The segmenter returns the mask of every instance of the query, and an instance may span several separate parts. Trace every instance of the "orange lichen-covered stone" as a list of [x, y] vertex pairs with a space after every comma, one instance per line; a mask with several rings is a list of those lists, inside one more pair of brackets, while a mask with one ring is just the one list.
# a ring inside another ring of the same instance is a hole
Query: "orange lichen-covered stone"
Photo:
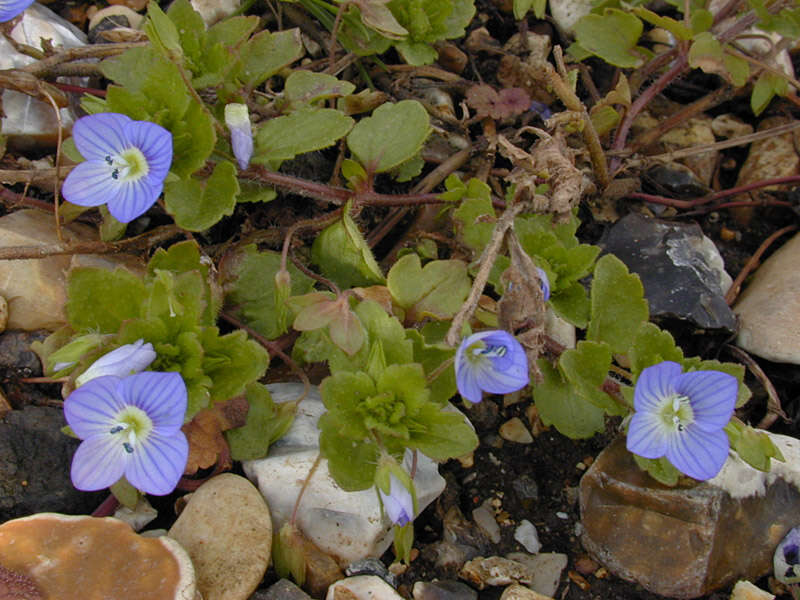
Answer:
[[170, 538], [147, 538], [138, 535], [125, 523], [116, 519], [43, 513], [9, 521], [0, 526], [0, 566], [34, 580], [43, 600], [90, 600], [112, 598], [116, 600], [147, 600], [160, 599], [193, 600], [195, 596], [195, 577], [191, 561], [179, 544]]

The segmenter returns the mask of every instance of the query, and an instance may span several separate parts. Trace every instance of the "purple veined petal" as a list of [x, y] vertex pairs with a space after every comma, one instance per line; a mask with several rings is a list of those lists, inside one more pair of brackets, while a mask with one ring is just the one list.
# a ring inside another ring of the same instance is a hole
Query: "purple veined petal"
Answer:
[[114, 156], [131, 145], [127, 138], [126, 127], [132, 120], [125, 115], [114, 113], [100, 113], [79, 118], [73, 126], [73, 137], [76, 147], [85, 159], [90, 160], [104, 161], [106, 156]]
[[67, 176], [62, 186], [62, 194], [67, 201], [78, 206], [91, 207], [98, 206], [107, 202], [109, 194], [114, 195], [120, 183], [112, 179], [110, 168], [105, 162], [87, 161], [77, 165]]
[[513, 392], [523, 388], [529, 383], [529, 377], [527, 365], [527, 361], [522, 363], [516, 362], [511, 365], [505, 370], [501, 371], [493, 367], [492, 360], [491, 359], [479, 365], [475, 372], [476, 382], [480, 388], [489, 393], [496, 394], [505, 394]]
[[711, 370], [690, 372], [681, 374], [675, 381], [675, 391], [680, 394], [689, 397], [694, 417], [694, 424], [699, 428], [705, 431], [712, 431], [722, 428], [729, 422], [734, 410], [738, 392], [738, 382], [736, 378], [726, 373]]
[[669, 431], [659, 414], [651, 411], [641, 411], [634, 414], [629, 425], [626, 442], [626, 446], [629, 451], [645, 458], [655, 459], [666, 455], [669, 444], [669, 438], [674, 432]]
[[138, 442], [130, 456], [125, 472], [126, 479], [136, 488], [144, 492], [155, 495], [166, 495], [173, 491], [185, 469], [188, 457], [188, 442], [181, 430], [171, 435], [163, 435], [154, 429], [147, 438]]
[[120, 394], [131, 404], [143, 410], [153, 422], [154, 430], [163, 435], [168, 436], [178, 431], [182, 425], [187, 407], [187, 391], [182, 377], [177, 373], [149, 372], [145, 371], [141, 373], [124, 378], [119, 383]]
[[34, 0], [0, 0], [0, 24], [9, 21], [23, 12], [26, 8], [32, 4]]
[[123, 447], [115, 437], [107, 431], [104, 434], [93, 436], [83, 441], [74, 454], [71, 467], [71, 478], [74, 486], [78, 489], [84, 491], [95, 491], [107, 488], [117, 482], [123, 475], [129, 459]]
[[456, 381], [458, 390], [461, 396], [474, 404], [479, 403], [482, 399], [482, 391], [477, 382], [476, 374], [469, 364], [456, 361]]
[[390, 474], [390, 492], [388, 495], [379, 489], [380, 494], [385, 512], [391, 521], [395, 524], [402, 527], [413, 519], [413, 499], [411, 494], [395, 475]]
[[107, 193], [105, 200], [109, 211], [114, 218], [122, 223], [129, 223], [146, 212], [157, 200], [161, 192], [162, 186], [154, 188], [145, 176], [137, 181], [120, 182], [112, 195]]
[[721, 428], [714, 431], [704, 431], [696, 427], [696, 424], [690, 424], [680, 433], [669, 438], [669, 446], [666, 453], [667, 459], [681, 472], [697, 480], [707, 480], [717, 475], [727, 459], [729, 451], [729, 444], [728, 437]]
[[71, 393], [64, 402], [64, 410], [65, 418], [75, 434], [82, 439], [107, 434], [115, 422], [118, 414], [126, 404], [124, 400], [117, 391], [117, 386], [121, 378], [113, 376], [103, 376], [91, 380]]
[[173, 150], [172, 135], [169, 131], [157, 124], [145, 121], [132, 121], [125, 127], [125, 133], [130, 145], [139, 148], [148, 163], [149, 170], [146, 177], [152, 185], [162, 184], [168, 172], [172, 162]]
[[634, 407], [637, 412], [644, 411], [653, 411], [660, 407], [664, 399], [675, 393], [674, 386], [674, 379], [681, 374], [681, 366], [677, 363], [670, 361], [665, 361], [646, 368], [640, 374], [635, 386], [634, 397]]
[[546, 273], [542, 268], [536, 267], [537, 272], [539, 276], [540, 281], [540, 285], [542, 292], [544, 301], [546, 302], [549, 300], [551, 291], [549, 279]]

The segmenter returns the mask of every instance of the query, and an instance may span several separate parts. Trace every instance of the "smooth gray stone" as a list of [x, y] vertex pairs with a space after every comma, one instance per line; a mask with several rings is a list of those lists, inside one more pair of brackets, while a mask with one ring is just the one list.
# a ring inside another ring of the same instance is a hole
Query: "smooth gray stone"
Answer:
[[303, 590], [287, 579], [281, 579], [266, 590], [256, 591], [250, 598], [250, 600], [312, 600], [312, 597], [305, 593]]
[[478, 593], [474, 589], [463, 583], [450, 580], [439, 580], [441, 581], [425, 582], [419, 581], [414, 584], [412, 592], [414, 600], [478, 600]]

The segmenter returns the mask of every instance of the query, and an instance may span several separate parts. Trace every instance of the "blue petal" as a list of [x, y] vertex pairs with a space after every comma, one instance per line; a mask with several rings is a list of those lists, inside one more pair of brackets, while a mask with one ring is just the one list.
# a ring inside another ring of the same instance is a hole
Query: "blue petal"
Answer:
[[654, 411], [660, 408], [664, 399], [674, 394], [674, 379], [681, 374], [681, 368], [679, 364], [671, 361], [665, 361], [646, 368], [640, 374], [635, 387], [634, 398], [634, 407], [637, 412], [644, 411]]
[[645, 458], [660, 458], [666, 454], [669, 443], [669, 438], [672, 433], [663, 422], [659, 414], [647, 411], [642, 411], [634, 414], [630, 422], [626, 442], [626, 446], [629, 451]]
[[379, 490], [385, 512], [392, 522], [399, 526], [403, 526], [413, 519], [413, 499], [411, 494], [395, 475], [390, 474], [390, 494], [386, 494], [381, 490]]
[[179, 430], [183, 423], [187, 406], [187, 390], [182, 378], [178, 373], [146, 372], [129, 376], [119, 381], [120, 394], [131, 404], [143, 410], [153, 422], [154, 431], [167, 436], [173, 434]]
[[459, 362], [456, 358], [456, 381], [458, 390], [461, 396], [474, 404], [482, 401], [482, 391], [477, 382], [476, 373], [466, 361]]
[[146, 176], [136, 181], [122, 182], [112, 195], [107, 195], [105, 199], [110, 213], [121, 223], [128, 223], [145, 213], [157, 200], [164, 186], [153, 187]]
[[480, 363], [474, 373], [477, 385], [486, 392], [494, 394], [504, 394], [516, 391], [526, 386], [529, 382], [529, 376], [527, 362], [523, 354], [523, 361], [516, 361], [504, 370], [495, 368], [493, 359], [489, 359]]
[[[128, 460], [128, 456], [119, 440], [116, 436], [110, 435], [107, 430], [104, 434], [93, 436], [83, 441], [74, 454], [71, 469], [71, 478], [74, 486], [78, 489], [84, 491], [94, 491], [104, 489], [116, 483], [123, 476]], [[85, 387], [98, 380], [87, 383]]]
[[694, 416], [694, 424], [699, 428], [705, 431], [712, 431], [723, 428], [729, 421], [734, 410], [738, 392], [738, 382], [736, 378], [729, 374], [718, 371], [695, 371], [680, 375], [675, 381], [675, 390], [680, 394], [689, 397]]
[[132, 121], [125, 127], [125, 134], [131, 145], [137, 147], [144, 155], [149, 168], [146, 178], [152, 187], [156, 189], [162, 185], [171, 165], [173, 154], [172, 134], [164, 128], [154, 123], [143, 121]]
[[136, 488], [144, 492], [155, 495], [165, 495], [174, 490], [185, 469], [188, 457], [188, 443], [184, 434], [179, 431], [171, 435], [161, 435], [155, 430], [150, 433], [146, 440], [142, 440], [136, 445], [125, 470], [126, 479]]
[[670, 437], [666, 457], [678, 470], [691, 477], [698, 480], [706, 480], [712, 478], [720, 471], [728, 456], [729, 444], [728, 437], [721, 428], [714, 431], [704, 431], [692, 424], [686, 427], [684, 431]]
[[9, 21], [24, 11], [27, 7], [33, 3], [33, 0], [2, 0], [0, 3], [0, 24]]
[[125, 407], [126, 403], [122, 397], [117, 393], [117, 388], [120, 378], [113, 376], [103, 376], [91, 380], [72, 392], [64, 402], [64, 410], [65, 418], [75, 434], [80, 438], [84, 439], [94, 436], [107, 434], [115, 422], [120, 411]]
[[[482, 396], [481, 390], [497, 394], [509, 393], [525, 387], [529, 381], [527, 359], [524, 350], [515, 337], [503, 330], [487, 330], [470, 335], [462, 341], [456, 353], [455, 361], [456, 381], [459, 392], [464, 398], [474, 403], [480, 402]], [[466, 354], [469, 348], [480, 341], [489, 346], [502, 346], [506, 348], [505, 356], [494, 357], [487, 355], [469, 358]]]
[[116, 191], [122, 184], [111, 177], [110, 167], [103, 161], [90, 160], [79, 164], [68, 174], [62, 186], [62, 193], [65, 199], [73, 204], [88, 207], [98, 206], [107, 202], [109, 194], [116, 195]]
[[102, 161], [109, 155], [113, 156], [131, 146], [127, 138], [126, 127], [132, 120], [125, 115], [114, 113], [100, 113], [79, 118], [73, 126], [73, 137], [76, 147], [85, 159]]

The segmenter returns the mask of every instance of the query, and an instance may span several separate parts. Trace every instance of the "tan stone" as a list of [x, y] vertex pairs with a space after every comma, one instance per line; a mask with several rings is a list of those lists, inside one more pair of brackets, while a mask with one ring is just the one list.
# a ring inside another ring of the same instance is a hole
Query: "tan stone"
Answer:
[[517, 584], [513, 584], [506, 588], [500, 598], [500, 600], [553, 600], [552, 597], [544, 595], [524, 586]]
[[146, 538], [138, 535], [125, 523], [116, 519], [42, 513], [32, 516], [8, 521], [0, 526], [0, 565], [33, 580], [43, 600], [84, 600], [98, 598], [113, 598], [117, 600], [169, 599], [191, 600], [195, 598], [195, 574], [191, 561], [179, 544], [170, 538]]
[[261, 494], [247, 479], [230, 473], [224, 473], [211, 479], [198, 488], [169, 532], [170, 537], [174, 538], [186, 549], [196, 568], [198, 580], [197, 585], [205, 600], [246, 600], [255, 590], [263, 577], [270, 560], [272, 539], [272, 525], [269, 510]]
[[749, 352], [772, 361], [800, 364], [800, 271], [796, 268], [800, 259], [800, 233], [785, 244], [760, 266], [732, 309], [738, 317], [740, 328], [736, 344]]
[[750, 582], [748, 581], [738, 581], [734, 587], [729, 600], [772, 600], [776, 597], [768, 592], [759, 588]]
[[533, 442], [533, 437], [520, 418], [516, 417], [513, 417], [500, 426], [499, 433], [502, 438], [508, 441], [521, 444], [529, 444]]
[[[115, 258], [59, 255], [40, 259], [8, 260], [0, 261], [0, 293], [8, 303], [7, 328], [31, 331], [39, 329], [55, 330], [65, 324], [66, 281], [68, 269], [73, 265], [101, 264], [111, 267], [121, 263]], [[35, 210], [19, 210], [0, 218], [0, 247], [31, 246], [45, 246], [59, 243], [55, 227], [54, 217]], [[97, 239], [97, 234], [91, 228], [78, 224], [62, 225], [63, 244]]]
[[800, 505], [798, 466], [800, 462], [800, 441], [784, 436], [770, 435], [786, 459], [785, 463], [773, 463], [772, 472], [764, 474], [746, 465], [737, 457], [730, 457], [718, 476], [708, 482], [670, 487], [661, 485], [637, 467], [622, 438], [618, 438], [601, 453], [580, 482], [580, 502], [583, 528], [582, 543], [592, 557], [620, 577], [637, 582], [653, 593], [675, 598], [696, 598], [740, 579], [755, 579], [771, 571], [773, 553], [777, 544], [795, 524]]

